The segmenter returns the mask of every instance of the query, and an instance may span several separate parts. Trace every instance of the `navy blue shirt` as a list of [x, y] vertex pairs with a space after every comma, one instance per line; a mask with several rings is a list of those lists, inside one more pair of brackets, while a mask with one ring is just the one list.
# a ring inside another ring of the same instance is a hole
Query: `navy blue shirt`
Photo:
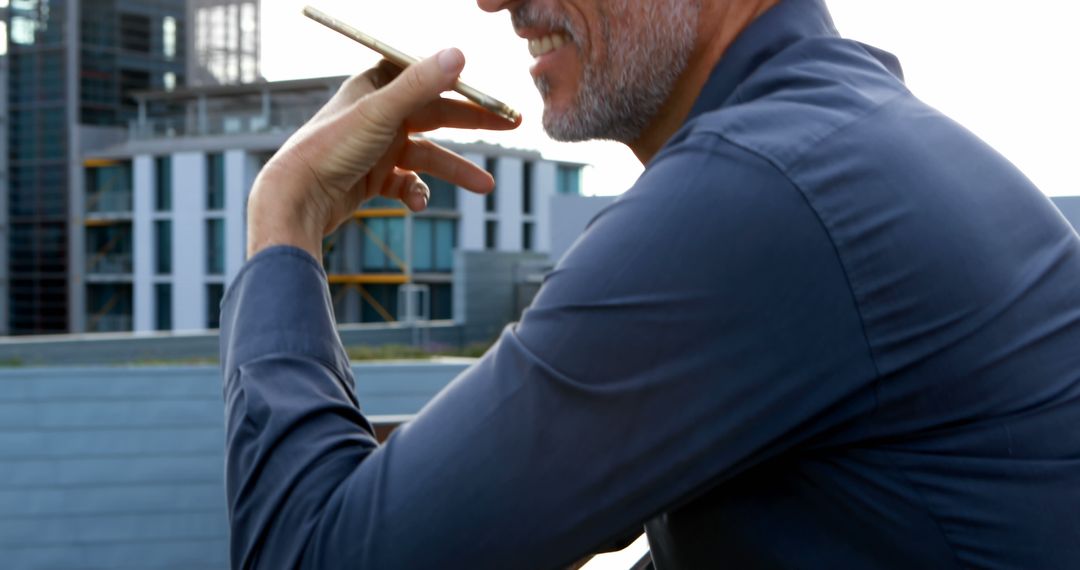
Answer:
[[359, 408], [347, 359], [336, 335], [324, 271], [296, 248], [273, 248], [253, 257], [236, 279], [223, 304], [222, 346], [227, 410], [227, 484], [234, 567], [554, 568], [647, 524], [658, 568], [1080, 568], [1080, 239], [1050, 203], [1010, 162], [906, 90], [892, 56], [838, 37], [821, 0], [784, 0], [750, 26], [724, 55], [689, 118], [628, 192], [598, 216], [549, 276], [520, 323], [507, 328], [493, 348], [380, 447]]

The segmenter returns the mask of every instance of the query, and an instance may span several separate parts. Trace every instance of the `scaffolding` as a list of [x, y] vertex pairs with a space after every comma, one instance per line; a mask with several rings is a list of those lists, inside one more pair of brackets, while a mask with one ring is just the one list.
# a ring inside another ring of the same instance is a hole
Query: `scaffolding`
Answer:
[[85, 274], [87, 278], [86, 332], [132, 331], [133, 313], [132, 283], [133, 263], [132, 219], [132, 184], [130, 163], [125, 161], [90, 159], [83, 162], [86, 179], [86, 195], [84, 224], [85, 240]]
[[[401, 252], [397, 251], [381, 236], [373, 230], [369, 221], [374, 220], [401, 220], [407, 227], [412, 218], [406, 208], [381, 206], [363, 208], [355, 211], [350, 219], [324, 242], [324, 257], [330, 254], [337, 247], [350, 226], [354, 225], [360, 229], [364, 242], [372, 245], [388, 260], [389, 270], [381, 271], [351, 271], [346, 268], [332, 269], [328, 272], [328, 283], [336, 287], [334, 301], [337, 306], [349, 292], [356, 292], [364, 304], [368, 306], [386, 322], [396, 322], [398, 318], [394, 311], [385, 306], [385, 301], [381, 301], [370, 291], [368, 287], [382, 285], [403, 286], [412, 283], [412, 272], [410, 266], [410, 247], [407, 242]], [[404, 230], [405, 242], [409, 241], [409, 227]]]

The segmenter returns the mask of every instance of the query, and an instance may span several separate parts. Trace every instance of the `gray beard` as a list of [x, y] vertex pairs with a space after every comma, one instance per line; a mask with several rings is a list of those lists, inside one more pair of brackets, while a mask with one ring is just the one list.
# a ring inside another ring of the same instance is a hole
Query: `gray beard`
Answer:
[[[570, 142], [598, 139], [611, 140], [628, 144], [638, 140], [670, 95], [676, 81], [685, 69], [696, 39], [697, 18], [700, 12], [700, 0], [644, 0], [648, 10], [644, 27], [631, 33], [613, 31], [609, 17], [603, 20], [601, 30], [608, 51], [607, 66], [602, 68], [593, 62], [583, 61], [583, 75], [580, 88], [570, 108], [560, 114], [545, 107], [543, 122], [544, 130], [555, 140]], [[628, 13], [630, 3], [637, 0], [614, 0], [612, 4], [614, 17]], [[545, 100], [550, 90], [549, 82], [543, 76], [536, 78], [536, 86]]]

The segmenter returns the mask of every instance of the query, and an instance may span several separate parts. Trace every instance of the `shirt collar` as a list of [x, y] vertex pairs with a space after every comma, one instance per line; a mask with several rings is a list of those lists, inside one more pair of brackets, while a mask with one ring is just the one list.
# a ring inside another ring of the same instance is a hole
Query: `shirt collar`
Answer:
[[690, 113], [688, 121], [705, 112], [715, 109], [728, 101], [739, 85], [765, 61], [797, 41], [811, 37], [838, 36], [831, 17], [823, 0], [782, 0], [749, 25], [728, 48], [712, 72]]

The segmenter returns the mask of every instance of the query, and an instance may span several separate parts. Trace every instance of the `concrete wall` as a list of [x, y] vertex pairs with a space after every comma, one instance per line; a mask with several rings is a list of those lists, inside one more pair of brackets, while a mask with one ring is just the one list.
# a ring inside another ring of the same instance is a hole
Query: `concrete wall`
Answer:
[[172, 223], [172, 317], [173, 329], [179, 331], [197, 331], [206, 329], [206, 201], [206, 154], [198, 152], [186, 152], [172, 155], [173, 212]]
[[156, 249], [154, 226], [157, 219], [155, 215], [156, 166], [154, 158], [150, 156], [138, 156], [133, 161], [133, 218], [132, 222], [133, 272], [133, 327], [135, 331], [144, 332], [152, 331], [156, 329], [155, 312], [154, 282]]
[[523, 290], [532, 292], [533, 288], [523, 287], [530, 275], [535, 275], [541, 267], [548, 265], [547, 254], [457, 251], [455, 261], [454, 288], [454, 304], [455, 322], [462, 326], [464, 343], [488, 342], [495, 339], [507, 323], [518, 320], [521, 307], [528, 304], [531, 299], [521, 299]]
[[492, 219], [497, 220], [497, 250], [504, 252], [517, 252], [522, 250], [523, 196], [523, 182], [522, 178], [524, 161], [515, 157], [499, 157], [496, 163], [496, 197], [495, 208], [497, 213]]
[[536, 251], [547, 252], [552, 252], [552, 231], [556, 222], [552, 216], [553, 197], [556, 196], [557, 174], [557, 164], [552, 162], [538, 162], [534, 164], [533, 177], [533, 209], [537, 223], [535, 229]]
[[[457, 187], [457, 202], [460, 215], [458, 226], [457, 247], [464, 250], [475, 251], [483, 250], [485, 243], [484, 225], [485, 217], [485, 197], [459, 187]], [[468, 153], [463, 156], [483, 169], [485, 161], [484, 155], [476, 153]]]
[[[219, 338], [216, 331], [187, 334], [162, 333], [73, 335], [49, 337], [18, 337], [0, 338], [0, 366], [83, 365], [143, 363], [194, 360], [217, 361], [219, 353]], [[426, 345], [461, 346], [464, 333], [460, 327], [447, 321], [434, 321], [413, 326], [398, 323], [345, 325], [338, 330], [345, 346]]]
[[550, 197], [550, 214], [548, 218], [550, 227], [550, 256], [553, 261], [558, 261], [581, 235], [590, 221], [603, 209], [615, 201], [616, 197], [588, 197], [573, 195], [556, 195]]
[[[5, 569], [72, 568], [221, 570], [228, 567], [227, 524], [223, 480], [223, 411], [220, 374], [215, 366], [178, 368], [70, 368], [0, 370], [0, 566]], [[412, 414], [469, 364], [467, 360], [441, 363], [379, 364], [356, 366], [358, 396], [369, 417]]]

